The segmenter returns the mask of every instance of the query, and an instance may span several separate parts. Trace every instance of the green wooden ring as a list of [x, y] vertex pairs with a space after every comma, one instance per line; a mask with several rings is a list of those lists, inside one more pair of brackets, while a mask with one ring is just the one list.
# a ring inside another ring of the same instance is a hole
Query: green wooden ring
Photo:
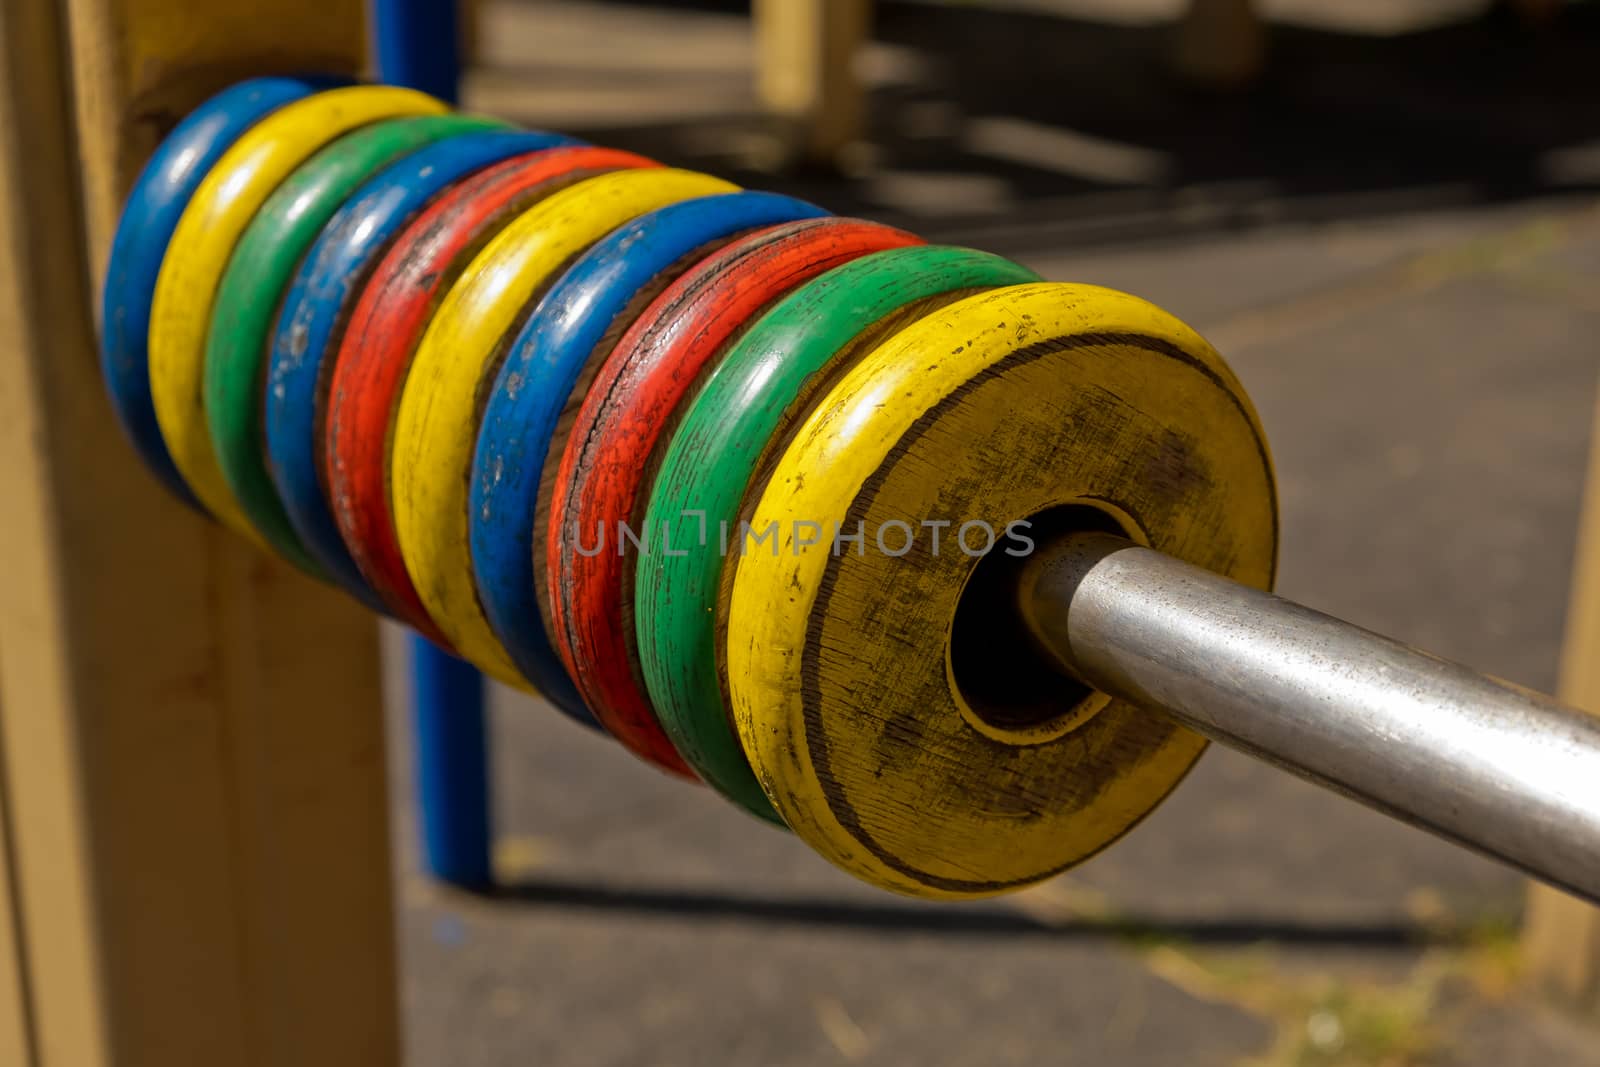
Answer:
[[927, 302], [954, 300], [977, 289], [1039, 281], [1037, 274], [1003, 258], [973, 250], [936, 246], [916, 246], [874, 253], [828, 272], [777, 302], [727, 353], [686, 408], [684, 419], [668, 445], [650, 494], [645, 529], [662, 544], [691, 547], [686, 553], [652, 553], [638, 563], [635, 590], [635, 626], [647, 688], [663, 728], [686, 760], [714, 789], [763, 818], [779, 821], [749, 765], [730, 720], [717, 635], [727, 607], [721, 544], [737, 545], [741, 505], [773, 443], [795, 426], [818, 386], [851, 357], [927, 310]]
[[349, 196], [376, 172], [399, 157], [450, 135], [505, 127], [499, 120], [453, 114], [395, 119], [372, 124], [339, 138], [295, 170], [270, 196], [242, 234], [219, 284], [207, 340], [203, 398], [208, 430], [229, 488], [251, 523], [274, 549], [314, 576], [324, 574], [295, 534], [266, 467], [263, 430], [264, 371], [279, 307], [295, 271], [325, 225]]

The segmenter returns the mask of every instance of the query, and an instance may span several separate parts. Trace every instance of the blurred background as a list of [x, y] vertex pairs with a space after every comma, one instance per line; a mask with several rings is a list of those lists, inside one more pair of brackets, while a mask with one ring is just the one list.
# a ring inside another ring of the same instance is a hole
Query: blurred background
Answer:
[[[756, 47], [745, 3], [482, 0], [473, 8], [467, 106], [648, 154], [1021, 260], [1048, 277], [1125, 288], [1189, 320], [1228, 357], [1261, 411], [1282, 479], [1284, 594], [1525, 685], [1554, 689], [1600, 348], [1600, 5], [1542, 0], [1260, 0], [1250, 27], [1184, 26], [1185, 0], [882, 0], [853, 67], [865, 90], [863, 122], [823, 156], [801, 154], [758, 101]], [[480, 897], [440, 887], [420, 873], [398, 667], [391, 678], [403, 904], [406, 1036], [411, 1063], [456, 1067], [749, 1064], [1378, 1065], [1600, 1065], [1600, 1030], [1519, 992], [1516, 930], [1526, 886], [1518, 876], [1216, 747], [1176, 795], [1128, 840], [1070, 875], [1002, 902], [923, 905], [868, 889], [704, 790], [675, 783], [535, 702], [496, 690], [492, 708], [500, 894]]]

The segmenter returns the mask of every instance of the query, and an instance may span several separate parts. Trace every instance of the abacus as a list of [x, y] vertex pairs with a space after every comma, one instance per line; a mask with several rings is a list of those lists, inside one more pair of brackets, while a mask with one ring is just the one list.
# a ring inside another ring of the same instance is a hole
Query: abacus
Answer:
[[1118, 839], [1172, 791], [1213, 736], [1599, 900], [1600, 721], [1269, 596], [1277, 550], [1277, 503], [1267, 444], [1250, 402], [1217, 352], [1182, 323], [1135, 297], [1086, 285], [1043, 283], [1019, 265], [639, 157], [456, 113], [413, 89], [268, 77], [233, 86], [188, 115], [154, 154], [122, 214], [105, 289], [103, 365], [112, 402], [146, 464], [184, 499], [297, 566], [609, 736], [658, 769], [705, 783], [754, 815], [789, 828], [839, 867], [886, 889], [935, 898], [977, 897], [1026, 886], [1080, 862]]

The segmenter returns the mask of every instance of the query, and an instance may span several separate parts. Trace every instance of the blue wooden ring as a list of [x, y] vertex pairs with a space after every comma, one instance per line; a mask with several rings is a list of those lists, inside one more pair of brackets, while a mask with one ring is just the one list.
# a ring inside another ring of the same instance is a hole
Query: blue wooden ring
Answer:
[[587, 362], [616, 320], [654, 278], [675, 267], [688, 268], [698, 251], [752, 229], [824, 216], [828, 213], [808, 203], [773, 193], [737, 192], [692, 199], [649, 213], [608, 235], [577, 260], [546, 293], [511, 346], [484, 407], [477, 441], [469, 501], [470, 546], [477, 589], [487, 619], [520, 671], [548, 699], [571, 712], [585, 705], [550, 641], [537, 604], [533, 550], [539, 483], [560, 415]]
[[307, 552], [343, 587], [380, 613], [382, 602], [363, 579], [342, 538], [329, 504], [323, 466], [326, 387], [345, 322], [373, 264], [407, 223], [432, 199], [470, 174], [511, 157], [576, 142], [571, 138], [551, 133], [498, 130], [458, 134], [430, 144], [382, 170], [351, 195], [318, 236], [291, 283], [278, 316], [268, 357], [265, 420], [267, 466], [292, 528]]
[[102, 297], [101, 320], [101, 366], [115, 414], [143, 461], [170, 490], [198, 509], [198, 503], [174, 464], [158, 426], [151, 394], [148, 361], [148, 331], [156, 279], [173, 232], [195, 190], [220, 157], [248, 128], [277, 109], [329, 86], [329, 80], [316, 78], [266, 77], [244, 81], [213, 96], [190, 114], [165, 138], [141, 172], [127, 200], [113, 240]]

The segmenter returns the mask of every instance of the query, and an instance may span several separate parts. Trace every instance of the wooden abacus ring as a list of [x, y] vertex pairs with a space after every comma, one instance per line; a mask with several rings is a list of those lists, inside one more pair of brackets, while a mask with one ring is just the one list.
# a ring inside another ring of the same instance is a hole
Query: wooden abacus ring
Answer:
[[[589, 705], [611, 734], [643, 758], [674, 769], [689, 767], [659, 723], [644, 690], [633, 633], [633, 576], [641, 552], [695, 551], [695, 544], [662, 545], [641, 525], [643, 497], [654, 469], [653, 451], [675, 426], [675, 412], [700, 376], [761, 311], [796, 286], [861, 255], [920, 242], [904, 231], [854, 219], [829, 218], [798, 222], [745, 236], [694, 267], [660, 295], [619, 340], [583, 401], [566, 450], [550, 459], [560, 463], [544, 517], [534, 525], [535, 577], [542, 580], [554, 643]], [[578, 552], [582, 540], [608, 536], [615, 542], [609, 550]], [[628, 548], [620, 541], [624, 524], [644, 537], [644, 545]]]
[[265, 77], [239, 83], [208, 99], [180, 122], [156, 149], [133, 186], [119, 220], [110, 253], [101, 306], [101, 364], [106, 387], [118, 420], [147, 467], [175, 494], [198, 507], [198, 502], [175, 466], [161, 434], [151, 396], [148, 345], [151, 305], [162, 260], [180, 217], [197, 188], [226, 150], [247, 130], [266, 115], [317, 90], [317, 84], [299, 78]]
[[636, 645], [651, 705], [677, 749], [719, 792], [766, 819], [778, 818], [753, 774], [729, 717], [718, 655], [730, 588], [723, 530], [737, 531], [742, 503], [760, 462], [805, 413], [808, 399], [839, 365], [868, 351], [910, 315], [922, 315], [933, 301], [953, 302], [976, 289], [1037, 281], [1033, 272], [1000, 257], [971, 250], [937, 246], [913, 246], [867, 255], [809, 282], [777, 303], [731, 346], [681, 412], [680, 423], [664, 445], [642, 525], [660, 540], [688, 549], [681, 554], [653, 553], [647, 566], [637, 567], [633, 605]]
[[617, 150], [581, 145], [540, 151], [499, 164], [445, 192], [402, 231], [376, 266], [358, 298], [342, 338], [330, 377], [322, 452], [329, 495], [338, 529], [363, 578], [394, 614], [447, 649], [449, 643], [422, 605], [401, 557], [390, 504], [388, 473], [393, 416], [415, 349], [439, 302], [490, 238], [534, 202], [576, 180], [609, 170], [660, 166], [645, 157]]
[[321, 451], [329, 374], [344, 325], [376, 259], [396, 235], [432, 198], [478, 171], [512, 157], [569, 143], [572, 139], [549, 133], [488, 130], [454, 135], [410, 153], [356, 190], [326, 225], [300, 265], [279, 311], [268, 360], [263, 418], [268, 469], [287, 518], [300, 543], [324, 571], [348, 591], [381, 612], [384, 604], [361, 576], [342, 539], [328, 503]]
[[522, 674], [555, 704], [583, 706], [583, 701], [548, 638], [535, 593], [534, 538], [543, 469], [570, 422], [570, 412], [615, 341], [661, 290], [692, 264], [734, 236], [750, 229], [825, 214], [813, 205], [772, 193], [734, 192], [682, 201], [642, 216], [606, 236], [578, 258], [546, 294], [511, 348], [485, 401], [475, 452], [469, 502], [471, 552], [478, 594], [490, 624]]
[[492, 120], [452, 114], [381, 121], [340, 138], [295, 170], [266, 200], [240, 237], [216, 290], [203, 370], [203, 404], [212, 445], [234, 507], [241, 511], [274, 551], [316, 577], [327, 576], [296, 535], [270, 476], [263, 451], [265, 393], [280, 386], [265, 375], [274, 323], [296, 269], [329, 221], [357, 188], [382, 168], [411, 151], [456, 134], [486, 130], [500, 125]]
[[288, 175], [329, 142], [359, 127], [388, 118], [445, 113], [443, 102], [413, 90], [375, 86], [358, 86], [324, 91], [281, 107], [246, 131], [222, 156], [200, 184], [181, 217], [166, 250], [157, 280], [149, 333], [151, 396], [162, 436], [176, 467], [203, 507], [257, 543], [262, 540], [232, 500], [212, 445], [203, 407], [202, 389], [206, 345], [218, 283], [238, 240], [263, 203]]
[[662, 168], [618, 172], [588, 179], [546, 198], [513, 221], [487, 244], [441, 302], [415, 353], [396, 409], [389, 469], [391, 501], [402, 558], [425, 608], [462, 656], [495, 677], [524, 689], [528, 686], [491, 630], [477, 599], [468, 543], [467, 499], [481, 390], [491, 385], [513, 328], [572, 257], [601, 237], [638, 215], [680, 200], [737, 188], [726, 181], [690, 171]]
[[[958, 898], [993, 894], [1050, 876], [1090, 856], [1129, 829], [1175, 786], [1204, 748], [1203, 740], [1165, 717], [1090, 695], [1060, 675], [1026, 670], [1007, 577], [1032, 534], [1010, 523], [1029, 520], [1040, 538], [1051, 528], [1115, 528], [1170, 554], [1254, 586], [1269, 587], [1275, 564], [1277, 513], [1270, 459], [1254, 411], [1219, 356], [1185, 325], [1137, 298], [1089, 286], [1038, 284], [992, 291], [946, 307], [904, 329], [849, 369], [807, 417], [758, 496], [754, 528], [778, 524], [774, 554], [759, 546], [738, 558], [729, 615], [727, 666], [734, 722], [762, 786], [791, 828], [832, 862], [879, 886], [915, 895]], [[865, 535], [860, 554], [813, 536], [812, 524]], [[968, 554], [979, 522], [1004, 540], [980, 559]], [[949, 522], [943, 551], [932, 551], [925, 522]]]

